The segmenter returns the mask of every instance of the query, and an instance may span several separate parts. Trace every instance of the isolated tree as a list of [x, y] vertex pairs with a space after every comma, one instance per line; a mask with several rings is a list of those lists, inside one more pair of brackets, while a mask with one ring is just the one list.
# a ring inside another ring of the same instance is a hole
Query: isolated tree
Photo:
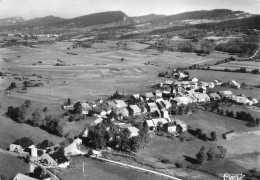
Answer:
[[196, 158], [199, 164], [202, 164], [206, 159], [205, 147], [203, 145], [200, 150], [196, 155]]
[[83, 107], [82, 107], [80, 102], [77, 102], [74, 106], [74, 113], [77, 114], [81, 114], [83, 110]]
[[12, 89], [17, 87], [15, 82], [11, 82], [11, 83], [8, 89]]
[[71, 99], [69, 97], [67, 102], [69, 106], [70, 104], [71, 106]]
[[24, 104], [26, 107], [30, 107], [31, 105], [31, 101], [29, 100], [25, 100]]
[[40, 126], [45, 125], [45, 117], [43, 113], [40, 109], [36, 109], [32, 114], [32, 122], [34, 126]]
[[17, 111], [17, 121], [21, 123], [24, 122], [28, 121], [27, 120], [28, 111], [25, 105], [23, 103], [23, 105], [15, 109], [17, 110], [14, 111]]
[[216, 141], [217, 139], [217, 135], [215, 131], [212, 131], [211, 134], [211, 139], [212, 141]]
[[196, 130], [196, 134], [198, 137], [202, 136], [203, 132], [200, 128], [197, 128]]
[[222, 146], [217, 146], [217, 148], [219, 152], [218, 151], [218, 156], [221, 158], [225, 158], [226, 157], [227, 149]]
[[207, 135], [204, 133], [203, 133], [200, 138], [205, 141], [209, 140], [208, 139]]
[[260, 119], [258, 118], [255, 119], [256, 125], [259, 125]]
[[44, 107], [43, 110], [43, 112], [47, 112], [48, 108], [47, 110], [47, 107]]
[[216, 148], [212, 147], [208, 150], [207, 155], [207, 160], [209, 161], [213, 161], [215, 158], [217, 152], [215, 151], [217, 151]]
[[131, 151], [137, 152], [140, 148], [141, 146], [141, 141], [139, 136], [135, 136], [137, 137], [132, 137], [130, 141], [131, 145]]

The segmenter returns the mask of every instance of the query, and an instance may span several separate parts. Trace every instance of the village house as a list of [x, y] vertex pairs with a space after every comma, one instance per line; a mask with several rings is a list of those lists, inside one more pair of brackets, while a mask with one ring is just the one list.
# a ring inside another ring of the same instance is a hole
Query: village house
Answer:
[[136, 105], [130, 105], [129, 108], [130, 114], [133, 116], [140, 115], [141, 113], [141, 109]]
[[128, 105], [122, 100], [117, 100], [115, 101], [117, 108], [126, 108]]
[[139, 135], [139, 129], [138, 129], [135, 127], [128, 127], [127, 129], [129, 130], [130, 134], [130, 136], [131, 138]]
[[158, 97], [162, 97], [162, 91], [158, 90], [155, 91], [155, 96]]
[[10, 145], [9, 150], [13, 152], [16, 152], [21, 153], [25, 150], [24, 149], [34, 146], [34, 144], [32, 140], [28, 138], [24, 137], [22, 138], [20, 138], [11, 144]]
[[209, 87], [210, 88], [214, 88], [215, 86], [216, 85], [212, 82], [209, 82], [208, 88]]
[[82, 109], [82, 114], [89, 114], [90, 111], [92, 111], [92, 108], [89, 104], [84, 102], [85, 103], [81, 103]]
[[135, 100], [139, 100], [140, 98], [140, 94], [132, 94], [132, 96]]
[[63, 151], [56, 151], [56, 152], [48, 154], [50, 158], [47, 159], [48, 163], [49, 164], [50, 164], [57, 167], [62, 168], [66, 168], [68, 167], [70, 163], [68, 158], [61, 152]]
[[232, 98], [232, 100], [240, 104], [245, 104], [243, 105], [249, 104], [247, 105], [252, 105], [252, 101], [251, 101], [246, 97], [243, 95], [233, 95]]
[[195, 83], [199, 82], [198, 81], [198, 78], [192, 78], [191, 81]]
[[242, 86], [239, 84], [239, 83], [234, 80], [231, 80], [229, 84], [231, 86], [238, 89]]
[[196, 92], [202, 93], [206, 93], [207, 88], [204, 86], [200, 86], [202, 87], [198, 87], [195, 91]]
[[129, 116], [129, 112], [127, 108], [119, 108], [121, 109], [116, 109], [115, 112], [117, 115], [124, 117], [128, 117]]
[[250, 97], [248, 98], [252, 103], [253, 104], [257, 104], [258, 102], [258, 100], [254, 98]]
[[215, 80], [212, 82], [216, 85], [220, 86], [222, 83], [220, 80]]
[[100, 117], [98, 118], [91, 123], [90, 126], [94, 126], [102, 122], [103, 120], [104, 119]]
[[153, 122], [152, 120], [146, 120], [145, 122], [147, 125], [150, 132], [155, 131], [156, 130], [156, 126]]
[[166, 132], [171, 133], [175, 133], [177, 131], [177, 127], [175, 123], [170, 123], [172, 122], [164, 124], [164, 128]]
[[205, 102], [210, 100], [210, 98], [207, 94], [199, 93], [194, 93], [193, 95], [197, 100], [197, 102]]
[[108, 104], [110, 110], [114, 109], [112, 110], [114, 110], [118, 108], [116, 103], [113, 101], [107, 101], [107, 105]]
[[216, 93], [210, 93], [209, 95], [212, 100], [219, 100], [220, 99], [220, 95]]
[[175, 123], [181, 127], [183, 132], [186, 132], [187, 130], [187, 124], [184, 122], [178, 119], [174, 119], [174, 122], [177, 122]]
[[175, 101], [177, 105], [181, 105], [182, 104], [186, 105], [193, 102], [190, 97], [186, 96], [182, 96], [184, 97], [176, 97], [173, 99], [174, 103]]
[[163, 125], [167, 123], [168, 121], [164, 118], [154, 118], [156, 119], [152, 119], [154, 125], [157, 127], [159, 123], [160, 124]]
[[165, 81], [163, 85], [167, 87], [170, 87], [173, 83], [174, 82], [170, 80], [166, 80], [168, 81]]
[[33, 178], [29, 176], [23, 175], [25, 174], [18, 173], [17, 174], [13, 179], [14, 180], [39, 180], [34, 178]]
[[64, 148], [64, 155], [67, 156], [77, 155], [81, 155], [85, 154], [83, 152], [78, 149], [80, 148], [78, 148], [81, 143], [82, 145], [82, 140], [79, 138], [78, 138], [74, 140], [71, 144]]
[[154, 98], [154, 96], [152, 92], [147, 92], [149, 93], [145, 93], [144, 95], [146, 99], [146, 100], [150, 100], [150, 99]]
[[149, 112], [154, 112], [158, 110], [158, 108], [156, 104], [157, 103], [147, 103], [149, 110]]
[[231, 99], [233, 95], [234, 94], [230, 91], [220, 91], [218, 92], [221, 97], [222, 98], [226, 98]]

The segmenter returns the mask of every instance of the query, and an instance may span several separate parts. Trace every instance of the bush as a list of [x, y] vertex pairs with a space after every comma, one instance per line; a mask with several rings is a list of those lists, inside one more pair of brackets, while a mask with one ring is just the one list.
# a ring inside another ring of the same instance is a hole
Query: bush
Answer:
[[180, 163], [175, 163], [176, 168], [183, 168], [183, 165]]
[[161, 162], [165, 164], [171, 164], [171, 161], [167, 159], [162, 159]]

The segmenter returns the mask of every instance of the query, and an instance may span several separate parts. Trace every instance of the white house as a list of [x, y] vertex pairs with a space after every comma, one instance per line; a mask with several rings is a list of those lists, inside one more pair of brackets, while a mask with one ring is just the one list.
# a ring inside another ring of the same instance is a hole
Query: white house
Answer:
[[147, 92], [149, 93], [145, 93], [145, 95], [144, 95], [147, 101], [148, 100], [152, 98], [154, 98], [154, 96], [152, 92]]
[[214, 88], [215, 86], [216, 85], [212, 82], [210, 82], [208, 87], [210, 88]]
[[156, 129], [156, 125], [154, 124], [152, 120], [146, 120], [145, 123], [146, 123], [148, 127], [150, 132], [155, 130]]
[[154, 112], [158, 110], [158, 108], [156, 104], [157, 103], [148, 103], [149, 109], [150, 112]]
[[233, 94], [231, 91], [219, 91], [219, 93], [222, 99], [223, 98], [227, 98], [231, 99]]
[[157, 91], [156, 89], [155, 94], [157, 97], [162, 97], [162, 91], [158, 90]]
[[205, 102], [210, 100], [210, 98], [207, 94], [201, 93], [194, 93], [193, 95], [197, 100], [199, 102]]
[[138, 129], [135, 127], [130, 127], [126, 128], [130, 131], [130, 137], [134, 137], [139, 135], [139, 129]]
[[15, 180], [39, 180], [34, 178], [33, 178], [20, 173], [19, 173], [12, 179]]
[[131, 105], [129, 106], [130, 110], [132, 116], [133, 114], [133, 116], [141, 114], [141, 109], [136, 105]]
[[23, 152], [24, 149], [29, 148], [33, 146], [34, 146], [34, 144], [32, 140], [28, 138], [24, 137], [22, 138], [20, 138], [18, 139], [9, 146], [9, 151], [18, 152], [20, 153]]
[[181, 105], [182, 104], [186, 105], [187, 104], [192, 103], [192, 102], [191, 98], [187, 97], [188, 96], [184, 96], [182, 97], [176, 97], [172, 100], [174, 101], [178, 104], [176, 105]]

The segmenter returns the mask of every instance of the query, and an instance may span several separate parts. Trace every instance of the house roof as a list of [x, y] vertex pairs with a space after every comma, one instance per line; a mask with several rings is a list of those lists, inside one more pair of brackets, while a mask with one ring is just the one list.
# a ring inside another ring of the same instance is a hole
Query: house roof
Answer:
[[209, 99], [209, 96], [207, 94], [201, 93], [195, 93], [192, 95], [196, 98], [201, 100], [202, 99]]
[[152, 127], [156, 126], [153, 122], [152, 120], [146, 120], [146, 124], [147, 122], [148, 127]]
[[119, 108], [121, 109], [116, 109], [116, 113], [119, 114], [120, 114], [120, 113], [124, 115], [128, 115], [129, 114], [129, 110], [128, 112], [127, 108]]
[[139, 131], [140, 130], [135, 127], [128, 127], [127, 129], [132, 133], [130, 134], [134, 133], [138, 133]]
[[92, 110], [92, 107], [87, 103], [81, 103], [82, 108], [86, 111], [88, 111]]
[[58, 164], [62, 164], [69, 161], [67, 157], [61, 152], [63, 151], [57, 151], [51, 154], [49, 154], [51, 158], [55, 160]]
[[157, 105], [155, 104], [157, 103], [148, 103], [149, 108], [152, 109], [158, 109]]
[[189, 103], [193, 101], [189, 98], [191, 97], [185, 96], [181, 96], [183, 97], [176, 97], [173, 99], [179, 103]]
[[162, 124], [166, 124], [168, 121], [166, 119], [162, 118], [155, 118], [157, 119], [152, 119], [153, 123], [157, 126], [160, 121]]
[[38, 149], [42, 149], [43, 150], [51, 146], [51, 142], [48, 140], [46, 139], [40, 143], [36, 146]]
[[230, 91], [219, 91], [219, 94], [223, 96], [224, 95], [230, 95], [234, 94]]
[[127, 107], [127, 104], [122, 100], [117, 100], [115, 101], [117, 108], [123, 108]]
[[173, 81], [169, 80], [168, 80], [163, 83], [167, 85], [172, 85], [173, 83]]
[[140, 98], [140, 94], [133, 94], [133, 96], [135, 99], [139, 99]]
[[37, 180], [37, 179], [27, 176], [23, 174], [18, 173], [14, 178], [14, 180]]
[[213, 98], [217, 98], [215, 97], [220, 98], [219, 94], [215, 93], [210, 93], [209, 96]]
[[131, 124], [119, 123], [114, 123], [114, 125], [119, 127], [120, 128], [124, 129], [129, 127], [133, 127], [132, 126]]
[[171, 106], [171, 103], [167, 100], [163, 100], [163, 102], [162, 100], [163, 104], [167, 107]]
[[[41, 156], [45, 153], [41, 150], [37, 149], [37, 155], [39, 156]], [[30, 154], [31, 156], [31, 149], [33, 148], [27, 148], [23, 150], [25, 151], [23, 152], [26, 152]]]
[[19, 145], [24, 149], [34, 144], [32, 140], [26, 137], [22, 137], [24, 138], [20, 138], [18, 139], [14, 142], [11, 144]]
[[136, 105], [130, 105], [130, 108], [136, 113], [140, 113], [141, 111], [141, 109]]
[[147, 92], [149, 93], [145, 93], [145, 97], [147, 98], [151, 98], [154, 97], [153, 93], [151, 92]]
[[159, 90], [155, 90], [155, 94], [162, 94], [162, 91]]
[[110, 108], [117, 109], [118, 108], [116, 103], [113, 101], [107, 101], [107, 103]]

